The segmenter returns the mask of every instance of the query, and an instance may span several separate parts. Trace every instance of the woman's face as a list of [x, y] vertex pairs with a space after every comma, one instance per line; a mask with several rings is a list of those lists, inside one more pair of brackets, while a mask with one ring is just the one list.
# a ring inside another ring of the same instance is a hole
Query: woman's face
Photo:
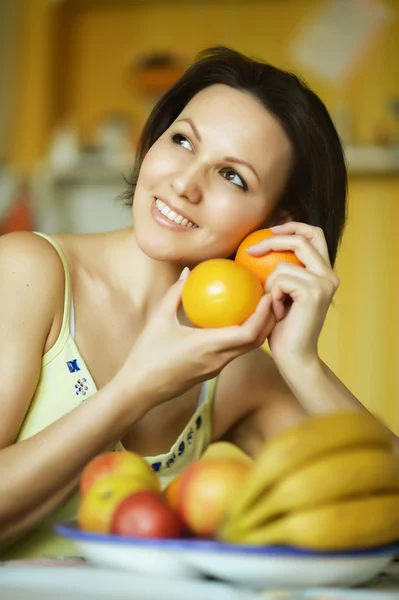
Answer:
[[137, 243], [144, 253], [152, 258], [190, 266], [210, 258], [231, 256], [248, 233], [263, 226], [274, 209], [288, 177], [291, 158], [290, 142], [277, 120], [252, 96], [219, 83], [204, 89], [193, 98], [174, 122], [149, 150], [141, 167], [133, 204], [133, 221]]

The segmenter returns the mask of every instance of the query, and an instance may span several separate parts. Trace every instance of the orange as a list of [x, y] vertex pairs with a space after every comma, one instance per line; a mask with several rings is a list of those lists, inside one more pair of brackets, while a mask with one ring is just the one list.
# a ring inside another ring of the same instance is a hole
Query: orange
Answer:
[[291, 263], [299, 266], [304, 267], [303, 263], [297, 258], [294, 252], [289, 250], [285, 251], [271, 251], [263, 256], [254, 256], [248, 253], [246, 249], [260, 242], [266, 238], [276, 235], [268, 229], [262, 229], [249, 234], [240, 245], [237, 251], [235, 259], [236, 262], [250, 270], [264, 286], [267, 279], [279, 262], [283, 261]]
[[202, 328], [219, 328], [242, 324], [254, 312], [259, 301], [263, 294], [263, 289], [260, 283], [249, 270], [229, 259], [210, 259], [199, 264], [191, 271], [185, 283], [182, 294], [182, 302], [185, 313], [191, 322], [195, 325]]
[[110, 475], [94, 483], [84, 496], [80, 504], [78, 511], [78, 522], [79, 526], [82, 530], [100, 533], [106, 533], [110, 532], [112, 519], [114, 512], [121, 501], [129, 495], [139, 491], [151, 489], [146, 479], [133, 478], [126, 475]]
[[177, 510], [178, 506], [179, 499], [180, 487], [182, 479], [182, 474], [172, 480], [167, 486], [164, 491], [164, 496], [168, 504], [172, 509]]

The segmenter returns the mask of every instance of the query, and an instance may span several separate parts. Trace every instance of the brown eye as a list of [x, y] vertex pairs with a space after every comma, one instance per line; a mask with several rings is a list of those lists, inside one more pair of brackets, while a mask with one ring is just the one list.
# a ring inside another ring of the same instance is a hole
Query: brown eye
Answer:
[[181, 134], [177, 133], [172, 136], [172, 139], [173, 143], [182, 147], [192, 150], [191, 144], [187, 138]]
[[244, 192], [245, 191], [248, 191], [248, 187], [244, 179], [236, 173], [237, 172], [230, 168], [226, 168], [221, 170], [221, 173], [224, 178], [231, 182], [238, 187], [242, 188]]

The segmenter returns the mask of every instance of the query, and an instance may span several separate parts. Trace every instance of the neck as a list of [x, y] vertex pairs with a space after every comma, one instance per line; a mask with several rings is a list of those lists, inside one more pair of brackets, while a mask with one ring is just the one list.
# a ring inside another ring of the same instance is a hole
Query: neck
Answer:
[[143, 315], [147, 315], [153, 311], [168, 289], [179, 277], [182, 267], [165, 261], [157, 261], [146, 255], [138, 246], [135, 238], [133, 227], [108, 234], [104, 258], [104, 266], [111, 275], [111, 285], [129, 297], [136, 309], [140, 311]]

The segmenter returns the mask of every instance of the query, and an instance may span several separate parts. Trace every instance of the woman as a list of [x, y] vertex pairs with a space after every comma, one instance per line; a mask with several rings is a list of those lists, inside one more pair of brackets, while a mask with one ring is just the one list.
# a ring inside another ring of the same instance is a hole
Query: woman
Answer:
[[[1, 382], [0, 469], [2, 473], [2, 493], [0, 497], [0, 540], [5, 548], [2, 558], [70, 554], [75, 552], [68, 542], [51, 535], [51, 522], [75, 516], [76, 486], [82, 468], [97, 454], [110, 448], [128, 449], [146, 456], [165, 484], [215, 440], [227, 438], [255, 457], [263, 441], [311, 414], [342, 410], [362, 410], [362, 406], [319, 358], [316, 343], [339, 280], [332, 269], [344, 223], [347, 179], [342, 150], [336, 131], [322, 102], [298, 78], [223, 47], [205, 52], [155, 108], [144, 130], [133, 180], [126, 197], [133, 206], [134, 228], [94, 235], [61, 235], [46, 239], [32, 233], [14, 233], [0, 239], [0, 311], [1, 319], [0, 362]], [[268, 280], [266, 292], [253, 315], [242, 326], [215, 330], [196, 330], [185, 325], [177, 315], [187, 269], [206, 259], [231, 256], [248, 232], [270, 225], [278, 235], [252, 248], [258, 256], [274, 249], [292, 249], [307, 269], [282, 263]], [[258, 348], [268, 338], [273, 358]]]

